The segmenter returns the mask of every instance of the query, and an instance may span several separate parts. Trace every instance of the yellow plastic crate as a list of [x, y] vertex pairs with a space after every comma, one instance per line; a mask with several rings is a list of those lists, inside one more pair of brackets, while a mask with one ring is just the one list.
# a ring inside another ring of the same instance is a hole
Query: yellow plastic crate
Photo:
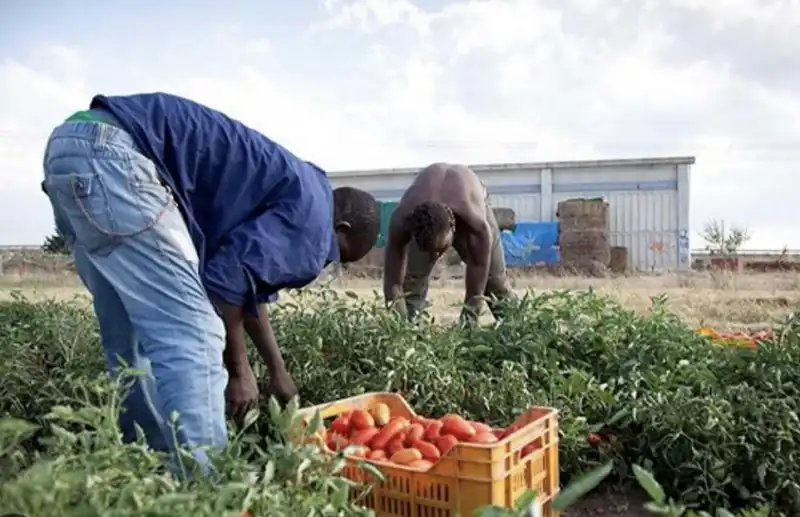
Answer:
[[742, 348], [749, 348], [753, 349], [757, 346], [755, 340], [746, 335], [732, 335], [725, 337], [713, 328], [704, 327], [696, 331], [697, 334], [708, 337], [715, 343], [719, 345]]
[[[535, 489], [543, 517], [556, 517], [551, 504], [559, 489], [558, 432], [557, 411], [551, 408], [532, 407], [514, 422], [520, 429], [495, 444], [476, 444], [460, 443], [444, 456], [426, 473], [388, 462], [370, 460], [386, 477], [381, 483], [368, 472], [358, 466], [357, 460], [349, 459], [343, 475], [354, 481], [373, 485], [372, 490], [358, 502], [374, 510], [377, 517], [471, 517], [475, 509], [487, 505], [512, 507], [515, 500], [529, 489]], [[301, 413], [308, 421], [318, 410], [324, 420], [357, 408], [368, 409], [378, 403], [388, 404], [392, 414], [409, 418], [416, 415], [403, 397], [392, 393], [370, 393], [303, 409]], [[521, 449], [532, 442], [537, 445], [536, 450], [525, 457], [521, 457]]]

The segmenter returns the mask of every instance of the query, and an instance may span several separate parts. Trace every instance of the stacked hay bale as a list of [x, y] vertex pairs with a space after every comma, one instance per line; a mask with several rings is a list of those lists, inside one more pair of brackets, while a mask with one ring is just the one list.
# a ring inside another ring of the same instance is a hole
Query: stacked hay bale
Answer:
[[506, 230], [513, 231], [516, 225], [515, 214], [514, 210], [510, 208], [500, 207], [492, 208], [493, 211], [500, 230]]
[[609, 205], [604, 199], [585, 199], [581, 198], [563, 201], [558, 204], [557, 215], [560, 226], [559, 244], [561, 257], [563, 266], [578, 273], [594, 276], [605, 276], [610, 262], [610, 254], [608, 213]]
[[613, 246], [610, 251], [610, 259], [609, 268], [612, 273], [623, 274], [627, 272], [628, 264], [628, 248], [621, 246]]

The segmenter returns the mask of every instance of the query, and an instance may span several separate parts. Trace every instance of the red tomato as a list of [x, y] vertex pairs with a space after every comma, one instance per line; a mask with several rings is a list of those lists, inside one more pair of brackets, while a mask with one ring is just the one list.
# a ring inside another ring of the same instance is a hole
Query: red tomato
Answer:
[[492, 432], [492, 431], [491, 427], [483, 423], [479, 422], [471, 421], [467, 421], [475, 430], [477, 434]]
[[442, 422], [438, 421], [432, 421], [425, 430], [424, 437], [425, 440], [433, 442], [441, 436], [441, 430], [443, 426]]
[[443, 426], [441, 432], [444, 435], [451, 435], [460, 440], [469, 440], [477, 434], [474, 428], [461, 417], [457, 415], [447, 415], [441, 419]]
[[440, 451], [441, 455], [444, 455], [452, 449], [458, 443], [458, 439], [451, 435], [446, 435], [439, 437], [436, 441], [436, 445]]
[[425, 432], [424, 424], [418, 423], [412, 423], [406, 430], [407, 432], [405, 440], [406, 444], [410, 446], [411, 442], [422, 439]]
[[361, 430], [374, 427], [375, 423], [373, 416], [367, 411], [362, 409], [357, 409], [352, 412], [349, 419], [350, 424], [353, 428], [357, 430]]
[[348, 435], [351, 427], [350, 418], [349, 414], [342, 414], [335, 419], [330, 426], [330, 430], [337, 434], [344, 435]]
[[602, 438], [599, 434], [595, 433], [590, 433], [587, 438], [588, 443], [592, 446], [596, 447], [603, 442]]

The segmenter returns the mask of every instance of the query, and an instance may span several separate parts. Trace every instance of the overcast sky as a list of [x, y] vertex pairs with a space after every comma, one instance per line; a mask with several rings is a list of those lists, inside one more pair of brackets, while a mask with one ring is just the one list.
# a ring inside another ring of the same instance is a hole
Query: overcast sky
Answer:
[[[698, 157], [691, 176], [691, 220], [695, 233], [711, 217], [747, 226], [753, 235], [750, 248], [800, 248], [800, 230], [793, 207], [799, 200], [800, 131], [800, 0], [505, 0], [485, 1], [403, 0], [199, 0], [189, 3], [143, 0], [137, 2], [1, 0], [0, 13], [0, 244], [38, 244], [52, 229], [52, 214], [39, 186], [44, 143], [51, 129], [73, 111], [84, 108], [94, 93], [120, 94], [159, 90], [183, 95], [222, 110], [272, 137], [302, 157], [331, 170], [425, 165], [433, 161], [478, 163], [690, 155]], [[691, 247], [703, 246], [695, 237]]]

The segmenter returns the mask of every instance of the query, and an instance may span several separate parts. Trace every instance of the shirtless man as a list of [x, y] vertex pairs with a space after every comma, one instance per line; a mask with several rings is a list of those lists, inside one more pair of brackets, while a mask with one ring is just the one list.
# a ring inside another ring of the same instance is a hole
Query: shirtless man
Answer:
[[[387, 305], [393, 305], [395, 309], [413, 319], [422, 311], [426, 302], [430, 275], [435, 263], [453, 245], [466, 265], [465, 282], [466, 286], [465, 307], [461, 314], [462, 321], [475, 321], [480, 313], [482, 296], [488, 297], [490, 308], [495, 318], [502, 319], [502, 312], [496, 300], [516, 298], [506, 277], [504, 256], [500, 242], [498, 225], [489, 203], [485, 187], [476, 174], [466, 166], [443, 163], [435, 163], [422, 170], [402, 197], [390, 220], [384, 267], [384, 294]], [[405, 294], [405, 303], [393, 303], [397, 299]]]

